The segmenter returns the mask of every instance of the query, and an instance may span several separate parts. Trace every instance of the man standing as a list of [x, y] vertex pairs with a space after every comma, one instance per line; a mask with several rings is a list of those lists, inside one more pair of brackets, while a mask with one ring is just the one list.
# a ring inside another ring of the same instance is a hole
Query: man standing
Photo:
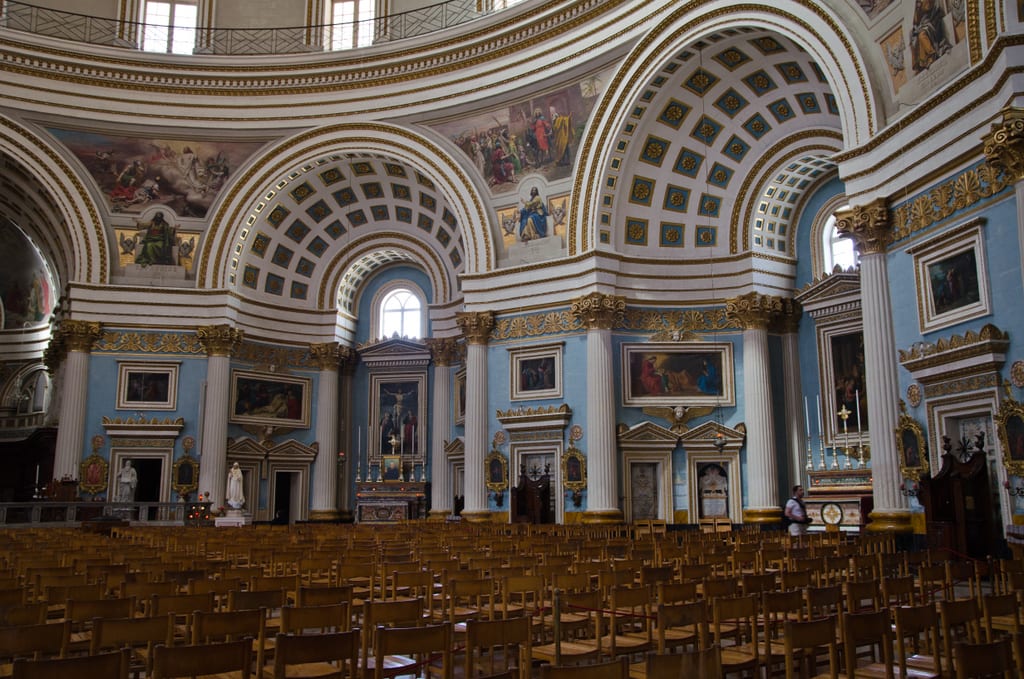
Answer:
[[789, 528], [789, 532], [791, 536], [799, 538], [805, 534], [807, 529], [808, 519], [805, 505], [802, 499], [804, 495], [804, 489], [800, 484], [793, 486], [793, 495], [787, 502], [785, 506], [784, 515], [790, 521]]

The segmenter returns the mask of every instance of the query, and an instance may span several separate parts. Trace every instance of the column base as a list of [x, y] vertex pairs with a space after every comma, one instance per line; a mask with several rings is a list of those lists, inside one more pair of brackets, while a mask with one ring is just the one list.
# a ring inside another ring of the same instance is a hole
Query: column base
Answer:
[[884, 532], [898, 534], [909, 534], [913, 532], [912, 513], [908, 510], [876, 510], [869, 513], [869, 519], [870, 523], [866, 526], [866, 532]]
[[354, 523], [355, 516], [353, 510], [342, 509], [338, 511], [339, 521], [343, 523]]
[[330, 510], [310, 510], [308, 520], [311, 522], [336, 522], [341, 520], [340, 512], [334, 508]]
[[613, 524], [622, 523], [624, 519], [622, 511], [618, 509], [609, 509], [605, 510], [589, 510], [582, 513], [582, 523], [587, 524]]
[[781, 524], [783, 513], [780, 508], [772, 507], [767, 508], [749, 508], [743, 510], [743, 522], [755, 524]]
[[492, 521], [492, 512], [485, 510], [481, 510], [471, 511], [463, 510], [460, 515], [463, 521], [470, 523], [487, 523]]
[[444, 509], [436, 510], [432, 509], [428, 514], [428, 521], [445, 521], [451, 514], [451, 509]]

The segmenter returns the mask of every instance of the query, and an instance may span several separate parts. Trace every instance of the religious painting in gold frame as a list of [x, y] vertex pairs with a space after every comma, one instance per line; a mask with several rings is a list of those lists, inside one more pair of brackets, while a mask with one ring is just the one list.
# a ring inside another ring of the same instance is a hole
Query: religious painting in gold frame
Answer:
[[1009, 475], [1018, 476], [1024, 476], [1024, 405], [1008, 397], [1001, 404], [994, 418], [998, 437], [1003, 456], [1004, 467]]
[[918, 481], [929, 473], [929, 464], [924, 435], [922, 428], [915, 420], [905, 413], [900, 416], [896, 432], [896, 445], [899, 456], [901, 476], [914, 481]]
[[492, 449], [485, 459], [485, 464], [486, 474], [485, 485], [488, 490], [494, 492], [502, 492], [508, 488], [508, 462], [504, 455], [496, 449]]
[[106, 490], [109, 466], [107, 460], [95, 452], [83, 460], [80, 465], [79, 486], [80, 491], [94, 495], [98, 494]]
[[198, 485], [199, 462], [190, 455], [184, 455], [176, 460], [173, 464], [172, 469], [172, 487], [176, 494], [183, 497], [195, 491]]
[[587, 486], [587, 480], [586, 459], [582, 451], [574, 446], [570, 446], [564, 453], [561, 460], [563, 487], [574, 492], [582, 491]]

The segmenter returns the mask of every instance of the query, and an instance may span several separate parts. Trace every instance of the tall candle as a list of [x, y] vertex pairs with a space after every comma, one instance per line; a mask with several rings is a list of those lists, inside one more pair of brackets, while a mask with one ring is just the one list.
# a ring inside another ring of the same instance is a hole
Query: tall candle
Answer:
[[817, 401], [817, 408], [819, 431], [819, 442], [820, 442], [822, 451], [824, 450], [823, 427], [823, 423], [821, 409], [821, 398], [819, 393]]
[[40, 465], [37, 465], [36, 470], [35, 480], [35, 484], [38, 488], [39, 483], [40, 471]]
[[357, 468], [360, 460], [361, 450], [361, 426], [357, 428], [357, 441], [356, 454]]
[[855, 390], [856, 412], [857, 417], [858, 433], [858, 445], [860, 446], [862, 442], [862, 429], [863, 431], [861, 416], [860, 412], [859, 395], [859, 390]]
[[805, 421], [806, 435], [809, 443], [810, 439], [810, 426], [808, 408], [808, 401], [806, 395], [804, 399], [805, 411]]

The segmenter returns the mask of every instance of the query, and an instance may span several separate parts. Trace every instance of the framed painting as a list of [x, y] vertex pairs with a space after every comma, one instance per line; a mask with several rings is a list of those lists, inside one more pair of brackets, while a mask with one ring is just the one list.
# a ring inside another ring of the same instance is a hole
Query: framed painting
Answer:
[[1024, 405], [1008, 397], [1001, 404], [994, 418], [1005, 467], [1008, 475], [1017, 476], [1024, 476]]
[[492, 449], [485, 459], [486, 478], [485, 487], [492, 492], [502, 492], [508, 488], [508, 463], [506, 458], [496, 449]]
[[184, 497], [195, 491], [198, 487], [199, 462], [190, 455], [186, 454], [175, 461], [172, 466], [172, 488], [179, 496]]
[[454, 385], [454, 422], [458, 425], [464, 424], [466, 411], [466, 369], [461, 369], [455, 374]]
[[[822, 380], [823, 408], [822, 416], [827, 444], [847, 445], [851, 442], [866, 440], [869, 427], [865, 378], [865, 360], [863, 332], [859, 324], [836, 326], [830, 326], [822, 329], [819, 334], [820, 350], [824, 360]], [[847, 415], [845, 421], [841, 418], [844, 411]]]
[[373, 459], [388, 455], [411, 456], [416, 459], [421, 459], [426, 448], [426, 427], [421, 425], [426, 419], [426, 373], [371, 374], [371, 436], [369, 450]]
[[982, 236], [983, 220], [979, 218], [966, 223], [920, 245], [907, 249], [914, 258], [920, 328], [922, 332], [933, 331], [989, 314], [991, 310], [987, 281], [987, 268]]
[[156, 362], [118, 362], [118, 382], [116, 408], [123, 410], [176, 410], [176, 403], [179, 363]]
[[621, 347], [623, 371], [623, 402], [624, 406], [669, 405], [735, 405], [733, 346], [728, 342], [652, 342], [639, 344], [625, 343]]
[[562, 473], [563, 485], [567, 490], [580, 491], [587, 486], [586, 459], [581, 450], [573, 446], [566, 450], [562, 457]]
[[285, 375], [260, 373], [233, 369], [231, 383], [231, 415], [228, 421], [239, 424], [260, 424], [306, 428], [310, 427], [311, 409], [311, 379]]
[[510, 360], [510, 399], [515, 400], [557, 399], [562, 397], [562, 344], [555, 344], [526, 348], [509, 350]]
[[917, 481], [928, 474], [929, 468], [928, 456], [926, 452], [924, 435], [921, 426], [912, 418], [904, 413], [900, 416], [896, 431], [896, 442], [900, 465], [901, 474], [905, 478]]
[[107, 460], [94, 451], [90, 456], [84, 459], [80, 464], [79, 489], [83, 492], [95, 495], [105, 491], [107, 487], [108, 469], [109, 469]]
[[383, 455], [381, 459], [381, 479], [384, 481], [402, 481], [402, 455]]

